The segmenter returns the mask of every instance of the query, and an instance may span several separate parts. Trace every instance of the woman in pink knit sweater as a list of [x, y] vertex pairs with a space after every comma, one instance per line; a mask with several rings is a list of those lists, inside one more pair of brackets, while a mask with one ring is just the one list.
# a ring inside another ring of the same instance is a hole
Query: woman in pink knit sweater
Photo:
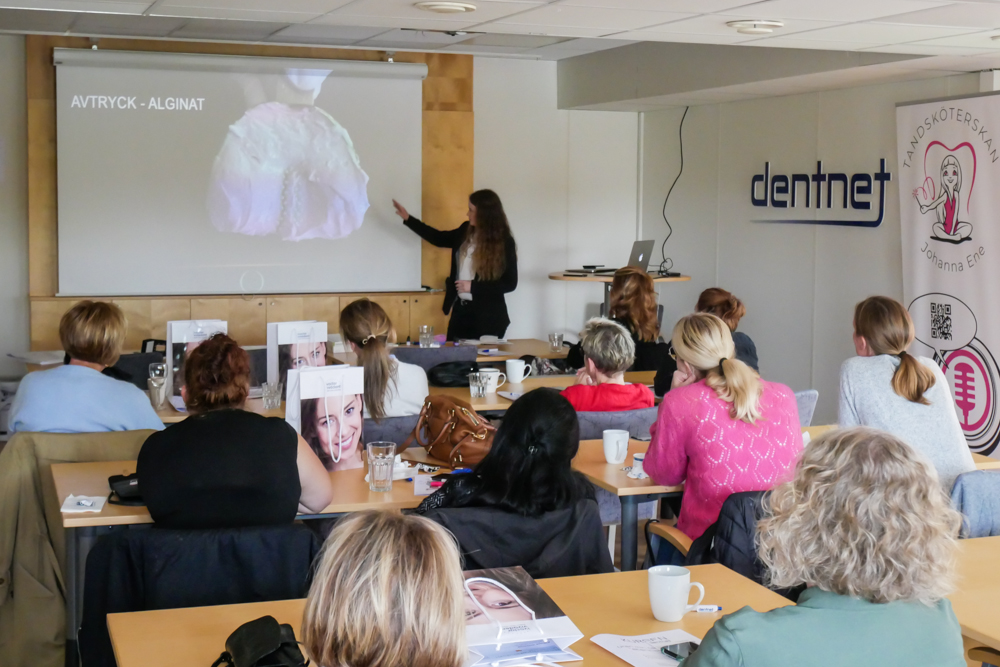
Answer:
[[657, 484], [672, 485], [686, 483], [677, 528], [695, 540], [717, 520], [723, 503], [731, 493], [746, 491], [767, 490], [790, 477], [803, 444], [796, 402], [792, 391], [785, 385], [764, 381], [749, 366], [735, 358], [735, 348], [729, 327], [718, 317], [704, 312], [682, 317], [673, 330], [672, 345], [679, 369], [674, 374], [671, 389], [660, 404], [657, 421], [651, 429], [652, 441], [643, 468]]

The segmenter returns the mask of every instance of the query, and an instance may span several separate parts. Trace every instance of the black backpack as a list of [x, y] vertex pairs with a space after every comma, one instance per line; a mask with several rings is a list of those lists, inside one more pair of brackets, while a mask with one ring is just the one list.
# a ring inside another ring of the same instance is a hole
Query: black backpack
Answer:
[[429, 369], [427, 373], [429, 385], [439, 387], [469, 387], [468, 374], [480, 371], [480, 365], [474, 361], [452, 361], [438, 364]]

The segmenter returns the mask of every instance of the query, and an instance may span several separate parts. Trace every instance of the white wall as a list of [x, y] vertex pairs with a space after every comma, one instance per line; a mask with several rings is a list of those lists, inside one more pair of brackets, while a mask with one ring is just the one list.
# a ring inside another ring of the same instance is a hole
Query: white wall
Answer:
[[24, 73], [24, 37], [0, 35], [0, 378], [18, 376], [24, 374], [24, 366], [7, 358], [7, 353], [28, 351], [29, 343], [27, 240], [26, 141], [26, 107]]
[[502, 199], [518, 246], [519, 287], [507, 297], [512, 322], [507, 336], [543, 338], [551, 331], [561, 331], [574, 338], [588, 316], [595, 315], [604, 296], [601, 285], [549, 281], [548, 273], [587, 263], [601, 263], [611, 266], [624, 265], [636, 235], [636, 200], [638, 163], [637, 114], [557, 110], [556, 105], [556, 62], [476, 58], [474, 84], [475, 138], [475, 188], [493, 188]]
[[[717, 285], [730, 290], [744, 301], [748, 312], [740, 326], [757, 344], [763, 377], [800, 389], [817, 388], [821, 398], [813, 423], [836, 422], [839, 369], [843, 360], [854, 354], [851, 340], [853, 305], [873, 293], [902, 298], [900, 230], [896, 174], [895, 103], [978, 92], [978, 78], [974, 74], [942, 78], [690, 108], [684, 127], [684, 171], [666, 209], [675, 231], [666, 249], [679, 271], [692, 277], [691, 283], [661, 286], [661, 302], [665, 304], [664, 329], [667, 336], [672, 322], [692, 309], [700, 290]], [[894, 179], [887, 188], [885, 220], [879, 228], [766, 224], [750, 222], [768, 209], [753, 208], [749, 200], [750, 179], [769, 160], [778, 173], [811, 172], [820, 158], [825, 170], [850, 173], [875, 171], [883, 156]], [[682, 109], [643, 114], [643, 237], [663, 238], [666, 230], [659, 210], [679, 164], [677, 131]]]

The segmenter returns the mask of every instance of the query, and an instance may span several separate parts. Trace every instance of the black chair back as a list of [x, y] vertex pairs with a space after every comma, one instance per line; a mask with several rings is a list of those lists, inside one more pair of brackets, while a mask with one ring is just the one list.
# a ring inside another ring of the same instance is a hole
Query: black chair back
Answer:
[[140, 352], [139, 353], [123, 354], [113, 367], [127, 377], [127, 380], [142, 390], [146, 390], [149, 376], [149, 365], [153, 363], [163, 363], [165, 358], [164, 354], [155, 352], [150, 353]]
[[444, 362], [461, 361], [474, 362], [478, 355], [478, 348], [470, 345], [452, 346], [448, 345], [436, 348], [422, 348], [415, 346], [399, 346], [392, 348], [391, 353], [401, 362], [417, 365], [428, 371], [433, 367]]

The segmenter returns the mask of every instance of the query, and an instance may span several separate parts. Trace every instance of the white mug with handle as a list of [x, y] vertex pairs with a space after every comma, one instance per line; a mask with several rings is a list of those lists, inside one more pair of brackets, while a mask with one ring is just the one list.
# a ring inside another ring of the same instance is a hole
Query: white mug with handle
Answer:
[[[490, 368], [485, 369], [480, 369], [480, 373], [485, 375], [487, 382], [486, 393], [495, 394], [500, 386], [505, 385], [508, 376], [496, 369]], [[503, 376], [502, 380], [499, 378]]]
[[506, 377], [509, 382], [516, 384], [522, 383], [525, 378], [529, 376], [532, 370], [531, 366], [524, 361], [519, 359], [506, 360]]
[[608, 429], [603, 431], [603, 447], [606, 460], [609, 464], [620, 464], [624, 462], [628, 452], [629, 439], [630, 433], [626, 430]]
[[[658, 621], [671, 623], [680, 621], [687, 612], [694, 611], [704, 598], [705, 592], [704, 586], [698, 582], [690, 582], [690, 570], [681, 566], [671, 565], [662, 565], [649, 568], [648, 573], [648, 582], [650, 601], [653, 614]], [[695, 604], [688, 604], [691, 588], [696, 588], [701, 592]]]

